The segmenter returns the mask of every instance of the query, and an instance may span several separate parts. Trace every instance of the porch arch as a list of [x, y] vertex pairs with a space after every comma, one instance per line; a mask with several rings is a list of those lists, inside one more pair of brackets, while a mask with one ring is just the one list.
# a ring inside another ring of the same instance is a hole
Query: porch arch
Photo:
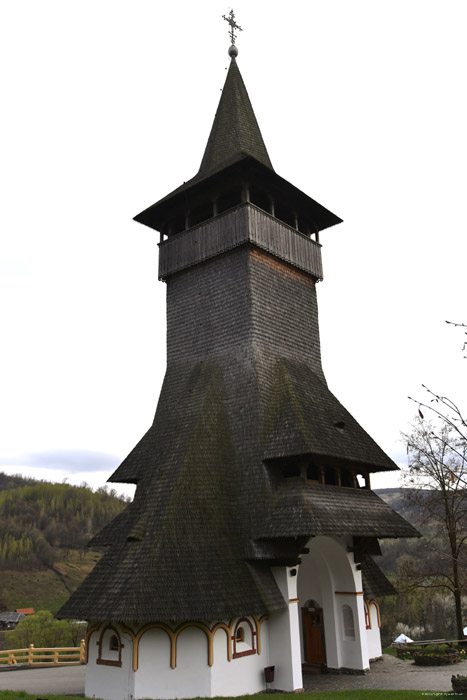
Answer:
[[[324, 639], [325, 653], [324, 664], [329, 668], [348, 668], [361, 670], [368, 667], [368, 653], [366, 637], [366, 630], [360, 572], [356, 569], [352, 556], [348, 551], [351, 541], [351, 537], [340, 537], [318, 536], [313, 538], [307, 543], [308, 553], [302, 556], [302, 562], [298, 575], [298, 594], [301, 608], [311, 598], [322, 608], [322, 622], [324, 630]], [[343, 614], [343, 606], [347, 606], [351, 609], [355, 625], [355, 641], [345, 634]], [[302, 661], [305, 662], [305, 640], [303, 619], [300, 615], [300, 629]]]

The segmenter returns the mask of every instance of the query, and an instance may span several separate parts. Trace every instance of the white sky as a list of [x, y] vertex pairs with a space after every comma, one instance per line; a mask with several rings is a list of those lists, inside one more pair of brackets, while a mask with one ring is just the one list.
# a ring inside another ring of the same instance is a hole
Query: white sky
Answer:
[[[228, 28], [221, 18], [231, 7], [217, 0], [159, 2], [104, 0], [13, 0], [2, 4], [0, 20], [0, 121], [1, 348], [0, 471], [101, 486], [151, 424], [165, 368], [165, 286], [157, 281], [157, 234], [131, 218], [197, 172], [228, 68]], [[423, 397], [422, 382], [462, 403], [466, 392], [461, 332], [445, 325], [444, 320], [467, 321], [464, 287], [466, 259], [465, 205], [467, 156], [466, 39], [467, 5], [464, 0], [291, 0], [287, 2], [237, 0], [234, 9], [240, 26], [238, 62], [276, 172], [344, 219], [344, 223], [321, 234], [325, 279], [318, 289], [324, 369], [331, 389], [393, 459], [404, 464], [404, 449], [398, 438], [416, 412], [407, 395]], [[396, 476], [382, 485], [398, 485]]]

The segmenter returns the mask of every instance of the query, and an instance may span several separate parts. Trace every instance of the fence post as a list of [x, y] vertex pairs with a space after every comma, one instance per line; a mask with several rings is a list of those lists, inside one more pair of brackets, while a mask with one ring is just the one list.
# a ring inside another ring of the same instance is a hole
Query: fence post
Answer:
[[85, 659], [85, 640], [83, 639], [81, 639], [80, 646], [80, 651], [79, 656], [80, 664], [83, 664]]
[[29, 666], [33, 665], [34, 643], [29, 645], [28, 656], [28, 664]]
[[54, 665], [57, 665], [58, 663], [58, 657], [59, 653], [57, 649], [54, 652], [54, 657], [53, 661]]

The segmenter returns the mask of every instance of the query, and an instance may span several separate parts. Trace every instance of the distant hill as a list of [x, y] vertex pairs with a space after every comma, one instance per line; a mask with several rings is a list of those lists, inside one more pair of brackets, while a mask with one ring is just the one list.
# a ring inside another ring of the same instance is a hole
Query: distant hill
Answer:
[[[383, 569], [384, 573], [392, 578], [400, 576], [405, 563], [409, 558], [414, 565], [426, 556], [426, 541], [422, 538], [402, 538], [393, 540], [387, 539], [382, 541], [381, 546], [383, 556], [377, 558], [378, 565]], [[429, 523], [423, 522], [422, 507], [414, 504], [408, 497], [413, 490], [405, 488], [387, 488], [374, 491], [389, 505], [406, 519], [419, 531], [421, 535], [429, 537], [431, 542], [436, 542], [436, 535], [437, 523], [433, 520]]]
[[38, 481], [32, 478], [26, 478], [19, 475], [8, 475], [0, 471], [0, 491], [16, 488], [23, 486], [30, 485], [34, 485]]
[[45, 608], [55, 612], [92, 568], [100, 556], [98, 552], [85, 549], [88, 541], [126, 506], [127, 500], [117, 496], [115, 491], [102, 488], [94, 492], [90, 487], [53, 483], [0, 473], [0, 609], [23, 607]]

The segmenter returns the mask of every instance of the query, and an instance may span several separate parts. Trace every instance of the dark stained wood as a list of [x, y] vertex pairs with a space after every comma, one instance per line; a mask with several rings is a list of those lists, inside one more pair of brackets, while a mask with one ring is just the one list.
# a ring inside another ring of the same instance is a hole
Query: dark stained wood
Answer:
[[236, 207], [194, 227], [169, 238], [160, 243], [159, 270], [159, 278], [164, 279], [174, 273], [220, 254], [228, 250], [247, 243], [253, 244], [280, 259], [310, 274], [317, 279], [322, 279], [321, 246], [310, 238], [248, 202], [244, 202]]
[[305, 650], [305, 664], [316, 667], [318, 671], [321, 670], [325, 662], [324, 628], [323, 623], [323, 613], [322, 609], [318, 609], [310, 610], [306, 608], [302, 608], [303, 631]]

